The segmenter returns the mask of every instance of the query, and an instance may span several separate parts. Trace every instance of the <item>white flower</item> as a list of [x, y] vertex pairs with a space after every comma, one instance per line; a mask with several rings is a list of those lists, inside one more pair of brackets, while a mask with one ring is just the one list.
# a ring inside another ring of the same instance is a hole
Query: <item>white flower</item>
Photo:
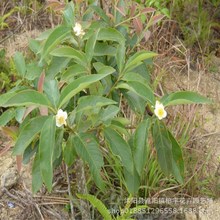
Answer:
[[80, 24], [76, 22], [74, 27], [73, 30], [76, 36], [78, 36], [82, 37], [85, 33], [82, 28], [81, 24]]
[[163, 104], [158, 101], [156, 101], [156, 103], [154, 111], [155, 114], [159, 119], [160, 120], [166, 117], [167, 115], [167, 113], [164, 108]]
[[66, 110], [65, 112], [61, 109], [59, 109], [56, 116], [56, 125], [57, 127], [61, 127], [62, 125], [66, 125], [67, 114]]

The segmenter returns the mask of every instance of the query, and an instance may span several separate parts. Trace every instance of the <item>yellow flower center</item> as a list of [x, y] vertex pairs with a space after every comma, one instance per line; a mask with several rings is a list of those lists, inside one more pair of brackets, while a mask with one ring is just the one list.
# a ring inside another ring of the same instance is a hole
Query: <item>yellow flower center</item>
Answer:
[[159, 108], [158, 111], [158, 117], [163, 117], [164, 113], [164, 109], [163, 108]]
[[61, 117], [58, 117], [58, 123], [61, 124], [66, 124], [65, 119], [63, 116], [59, 116]]

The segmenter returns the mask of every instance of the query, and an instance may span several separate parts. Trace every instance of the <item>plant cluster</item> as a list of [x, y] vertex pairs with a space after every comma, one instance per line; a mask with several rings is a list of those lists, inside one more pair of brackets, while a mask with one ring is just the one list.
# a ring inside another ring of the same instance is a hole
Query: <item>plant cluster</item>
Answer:
[[[104, 192], [109, 182], [108, 170], [115, 172], [118, 184], [125, 188], [129, 194], [136, 195], [143, 182], [143, 175], [148, 165], [149, 145], [153, 145], [157, 154], [157, 159], [161, 169], [166, 176], [172, 175], [179, 183], [184, 183], [184, 162], [181, 147], [170, 130], [166, 126], [166, 117], [169, 117], [169, 106], [180, 104], [203, 103], [211, 103], [208, 99], [194, 92], [188, 91], [179, 91], [159, 97], [155, 95], [149, 73], [149, 65], [153, 64], [152, 59], [158, 55], [152, 52], [138, 49], [139, 42], [145, 37], [146, 28], [160, 20], [153, 15], [154, 11], [150, 8], [141, 9], [134, 7], [126, 7], [125, 1], [120, 1], [107, 15], [99, 6], [92, 4], [79, 19], [77, 12], [72, 2], [68, 3], [63, 13], [63, 23], [53, 29], [46, 31], [36, 39], [30, 41], [30, 48], [35, 54], [36, 58], [27, 64], [21, 53], [16, 53], [14, 57], [15, 66], [20, 77], [19, 81], [13, 89], [0, 96], [0, 106], [9, 109], [0, 116], [0, 125], [4, 125], [15, 117], [12, 112], [22, 108], [21, 118], [13, 152], [15, 156], [23, 156], [23, 161], [27, 162], [34, 158], [32, 171], [33, 183], [33, 192], [36, 193], [44, 183], [48, 190], [52, 191], [53, 175], [53, 170], [63, 162], [71, 167], [79, 157], [88, 165], [92, 179], [98, 188]], [[139, 17], [142, 13], [151, 15], [146, 26], [138, 30]], [[131, 111], [135, 118], [135, 122], [131, 123], [128, 116], [123, 110], [124, 105]], [[122, 171], [119, 174], [117, 167]]]

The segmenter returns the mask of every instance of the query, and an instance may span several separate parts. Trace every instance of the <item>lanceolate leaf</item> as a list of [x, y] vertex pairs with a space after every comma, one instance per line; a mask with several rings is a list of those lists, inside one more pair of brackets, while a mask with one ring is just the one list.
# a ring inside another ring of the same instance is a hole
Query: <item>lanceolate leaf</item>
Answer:
[[51, 60], [51, 61], [46, 71], [46, 79], [51, 80], [55, 78], [58, 73], [63, 71], [67, 66], [70, 60], [70, 58], [62, 57], [53, 57]]
[[172, 93], [168, 95], [163, 97], [161, 100], [164, 106], [174, 105], [183, 104], [190, 104], [194, 103], [203, 104], [211, 104], [212, 102], [211, 100], [195, 92], [187, 91], [180, 91], [178, 92]]
[[62, 76], [61, 80], [64, 81], [68, 82], [69, 80], [73, 80], [76, 76], [84, 74], [85, 76], [87, 72], [87, 71], [85, 67], [78, 64], [75, 64], [67, 68], [65, 72], [62, 75]]
[[68, 139], [64, 148], [63, 153], [64, 160], [67, 165], [70, 166], [72, 165], [77, 156], [74, 146], [73, 141], [73, 136], [71, 135]]
[[105, 22], [109, 24], [110, 23], [110, 19], [109, 18], [106, 14], [100, 7], [93, 5], [89, 7], [91, 7]]
[[19, 135], [14, 147], [13, 151], [13, 155], [21, 155], [28, 146], [34, 139], [36, 136], [41, 130], [45, 122], [48, 117], [46, 116], [41, 116], [32, 119], [23, 127], [22, 128]]
[[71, 29], [70, 27], [60, 26], [58, 26], [58, 27], [54, 29], [47, 39], [44, 45], [42, 53], [42, 59], [44, 59], [57, 44], [61, 41], [70, 33]]
[[3, 107], [18, 106], [25, 106], [36, 105], [41, 106], [41, 105], [50, 107], [50, 103], [48, 99], [43, 94], [38, 92], [34, 90], [25, 90], [17, 93], [13, 93], [9, 99], [4, 103], [2, 105]]
[[84, 133], [83, 135], [82, 133], [75, 136], [74, 135], [73, 142], [74, 146], [77, 153], [83, 160], [84, 161], [88, 163], [95, 182], [99, 188], [103, 190], [105, 186], [104, 187], [104, 183], [100, 174], [101, 168], [104, 164], [103, 159], [103, 157], [100, 151], [98, 143], [95, 138], [95, 137], [89, 134]]
[[110, 74], [113, 72], [111, 71], [112, 72], [107, 72], [104, 74], [97, 74], [86, 76], [81, 77], [72, 82], [63, 89], [61, 93], [59, 105], [59, 108], [68, 101], [75, 95], [79, 92], [86, 88], [93, 83], [98, 81]]
[[4, 104], [18, 93], [22, 91], [25, 91], [26, 89], [26, 87], [22, 86], [24, 87], [15, 87], [7, 92], [7, 93], [0, 95], [0, 105], [2, 108]]
[[90, 62], [91, 61], [94, 54], [95, 47], [97, 38], [99, 32], [99, 28], [98, 30], [94, 30], [94, 32], [89, 38], [87, 41], [85, 49], [87, 60]]
[[117, 50], [116, 56], [116, 60], [119, 71], [119, 73], [121, 73], [123, 68], [124, 68], [125, 59], [125, 55], [126, 49], [124, 44], [119, 44]]
[[87, 60], [86, 55], [82, 52], [71, 47], [67, 46], [63, 46], [63, 47], [58, 48], [52, 51], [50, 54], [54, 56], [61, 57], [65, 57], [74, 59], [75, 62], [83, 66], [87, 66]]
[[157, 153], [158, 158], [158, 162], [163, 172], [167, 175], [173, 172], [173, 161], [172, 144], [169, 138], [169, 135], [166, 128], [163, 123], [156, 120], [153, 127], [153, 139], [154, 143]]
[[120, 136], [118, 132], [117, 132], [111, 128], [110, 129], [109, 127], [104, 129], [104, 135], [108, 142], [112, 152], [121, 159], [122, 163], [122, 165], [126, 168], [128, 172], [133, 173], [133, 162], [132, 153], [130, 147], [126, 141]]
[[32, 192], [35, 193], [40, 190], [41, 187], [43, 183], [40, 170], [40, 157], [39, 153], [37, 153], [34, 160], [32, 167]]
[[145, 100], [146, 101], [150, 102], [151, 105], [154, 105], [155, 103], [155, 98], [153, 92], [150, 87], [146, 84], [140, 83], [142, 82], [133, 81], [132, 82], [122, 83], [118, 84], [116, 88], [119, 88], [126, 89], [135, 93]]
[[125, 39], [123, 35], [120, 32], [115, 29], [111, 28], [101, 28], [98, 35], [97, 40], [102, 40], [106, 41], [104, 40], [111, 41], [116, 41], [120, 44], [124, 44], [125, 43]]
[[22, 54], [23, 53], [17, 52], [16, 53], [13, 58], [14, 60], [14, 64], [15, 62], [16, 69], [18, 73], [21, 77], [24, 77], [26, 72], [26, 67], [25, 60]]
[[140, 82], [144, 84], [148, 85], [148, 81], [142, 76], [139, 74], [135, 72], [126, 72], [123, 77], [122, 80], [129, 82], [136, 81], [136, 82]]
[[3, 112], [3, 113], [0, 117], [0, 126], [5, 126], [9, 121], [15, 117], [15, 110], [13, 109], [8, 109], [7, 111]]
[[97, 208], [97, 209], [101, 215], [102, 215], [103, 219], [108, 220], [112, 220], [111, 216], [109, 211], [103, 203], [98, 199], [96, 197], [92, 195], [87, 194], [81, 195], [83, 194], [77, 194], [77, 198], [78, 197], [81, 199], [85, 199], [89, 201], [92, 205], [93, 207]]
[[138, 52], [128, 59], [128, 60], [125, 66], [125, 71], [129, 71], [133, 69], [142, 63], [142, 61], [143, 61], [150, 58], [154, 57], [158, 54], [151, 52], [141, 51], [139, 52]]
[[91, 95], [89, 96], [85, 96], [80, 98], [78, 102], [77, 111], [77, 112], [86, 110], [93, 109], [97, 107], [102, 107], [108, 105], [116, 104], [117, 102], [113, 101], [115, 100], [110, 99], [100, 96]]
[[94, 54], [96, 56], [115, 56], [116, 52], [116, 48], [110, 45], [105, 42], [96, 42]]
[[55, 133], [56, 129], [55, 118], [54, 116], [50, 116], [44, 124], [41, 131], [40, 138], [39, 146], [40, 162], [40, 166], [41, 174], [43, 181], [45, 184], [49, 192], [52, 190], [53, 169], [53, 158], [55, 143]]
[[64, 129], [62, 128], [58, 128], [56, 129], [55, 140], [55, 144], [53, 154], [53, 162], [58, 159], [59, 159], [59, 158], [61, 155], [62, 149], [63, 137], [64, 133]]
[[54, 107], [58, 107], [57, 106], [59, 99], [60, 95], [58, 86], [58, 82], [55, 78], [54, 80], [46, 80], [44, 83], [44, 91], [50, 101]]
[[176, 140], [171, 133], [171, 132], [168, 131], [168, 133], [170, 140], [172, 144], [173, 161], [173, 172], [172, 172], [174, 176], [178, 181], [178, 182], [183, 183], [184, 175], [184, 162], [181, 148], [177, 141]]
[[74, 22], [74, 16], [75, 18], [74, 13], [74, 5], [72, 1], [67, 4], [63, 13], [65, 22], [68, 26], [72, 27], [72, 25]]
[[131, 109], [136, 113], [140, 113], [142, 115], [144, 114], [146, 105], [146, 101], [138, 95], [135, 93], [131, 91], [125, 91], [127, 92], [123, 92], [124, 97], [126, 98]]
[[150, 118], [146, 119], [142, 122], [139, 125], [136, 130], [134, 134], [133, 140], [133, 144], [134, 150], [133, 148], [134, 162], [135, 166], [140, 177], [142, 176], [142, 173], [145, 165], [147, 161], [147, 142], [149, 133], [149, 129], [151, 124]]
[[118, 107], [114, 105], [110, 105], [106, 108], [101, 110], [99, 114], [99, 120], [101, 120], [101, 122], [105, 122], [109, 120], [111, 120], [117, 115], [120, 110], [119, 107]]
[[138, 192], [140, 185], [141, 182], [140, 177], [135, 167], [132, 169], [134, 170], [133, 173], [128, 172], [126, 169], [124, 169], [124, 173], [126, 185], [129, 193], [133, 195], [134, 195]]

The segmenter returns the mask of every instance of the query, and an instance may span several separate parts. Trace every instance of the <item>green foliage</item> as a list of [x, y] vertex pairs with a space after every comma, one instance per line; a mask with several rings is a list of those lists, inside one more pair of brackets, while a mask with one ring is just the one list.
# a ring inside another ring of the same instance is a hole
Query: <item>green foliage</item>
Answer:
[[120, 208], [120, 216], [118, 212], [118, 214], [117, 217], [112, 216], [107, 208], [103, 203], [103, 202], [96, 198], [95, 196], [88, 194], [80, 195], [82, 194], [77, 194], [77, 195], [80, 199], [84, 199], [89, 201], [92, 205], [92, 206], [98, 210], [101, 215], [102, 218], [106, 220], [121, 220], [128, 219], [132, 220], [134, 218], [130, 218], [137, 213], [138, 213], [138, 210], [145, 209], [148, 207], [145, 205], [137, 205], [136, 207], [132, 208], [131, 207], [131, 202], [133, 198], [131, 197], [130, 196], [124, 208]]
[[209, 53], [210, 49], [214, 49], [215, 45], [219, 42], [218, 36], [214, 30], [219, 27], [218, 16], [220, 12], [219, 8], [220, 0], [209, 0], [211, 1], [201, 0], [195, 1], [189, 0], [183, 1], [177, 0], [179, 1], [170, 1], [170, 7], [171, 18], [175, 19], [178, 23], [181, 30], [181, 33], [186, 46], [191, 47], [197, 45], [199, 45], [200, 52]]
[[155, 8], [163, 14], [169, 18], [170, 18], [170, 11], [167, 7], [169, 2], [170, 4], [171, 0], [149, 0], [151, 1], [146, 1], [145, 4], [147, 6], [153, 7]]
[[73, 145], [77, 153], [84, 161], [88, 163], [95, 182], [100, 189], [104, 190], [104, 183], [101, 177], [100, 172], [101, 168], [104, 164], [103, 159], [103, 157], [99, 149], [99, 145], [96, 139], [93, 135], [80, 133], [82, 134], [77, 134], [77, 135], [73, 137]]
[[102, 216], [105, 220], [112, 220], [112, 218], [108, 210], [104, 204], [94, 196], [92, 195], [86, 194], [88, 195], [83, 195], [77, 194], [77, 195], [79, 198], [88, 200], [93, 206], [93, 207], [97, 208], [97, 209]]
[[6, 52], [3, 48], [1, 51], [0, 49], [0, 91], [1, 93], [4, 92], [8, 91], [16, 84], [12, 81], [14, 81], [14, 76], [11, 72], [11, 65], [6, 57]]
[[9, 17], [15, 12], [20, 10], [20, 8], [18, 7], [14, 7], [14, 8], [9, 11], [9, 12], [5, 14], [0, 16], [0, 30], [3, 30], [8, 27], [8, 25], [7, 21], [6, 21], [8, 17]]
[[[148, 66], [153, 64], [152, 59], [158, 55], [150, 51], [138, 51], [140, 41], [144, 38], [144, 33], [151, 24], [159, 21], [162, 17], [157, 17], [137, 33], [132, 31], [128, 23], [131, 19], [129, 10], [124, 10], [124, 16], [114, 7], [111, 12], [115, 17], [111, 18], [98, 6], [90, 7], [86, 13], [90, 13], [92, 17], [83, 16], [83, 21], [77, 21], [76, 9], [72, 3], [68, 3], [64, 12], [64, 20], [63, 24], [43, 34], [35, 40], [30, 41], [30, 46], [36, 57], [28, 65], [26, 60], [20, 52], [14, 56], [15, 67], [20, 77], [20, 82], [10, 91], [0, 96], [0, 107], [10, 107], [0, 118], [0, 124], [4, 126], [15, 116], [13, 111], [19, 109], [20, 128], [13, 152], [14, 155], [24, 155], [27, 162], [33, 155], [34, 161], [32, 172], [33, 176], [33, 191], [37, 193], [43, 182], [48, 190], [52, 191], [53, 173], [56, 160], [60, 157], [69, 167], [73, 164], [76, 158], [80, 158], [89, 166], [91, 181], [104, 192], [106, 191], [105, 185], [110, 183], [106, 165], [110, 167], [117, 179], [118, 184], [127, 189], [129, 194], [136, 195], [144, 182], [143, 174], [148, 163], [149, 152], [154, 145], [157, 153], [158, 163], [164, 173], [169, 179], [171, 175], [182, 184], [184, 177], [184, 164], [180, 145], [166, 126], [166, 120], [160, 121], [158, 114], [166, 117], [164, 108], [170, 105], [196, 103], [211, 103], [208, 99], [196, 93], [187, 91], [167, 94], [160, 99], [159, 110], [156, 105], [158, 102], [149, 73]], [[81, 196], [94, 204], [104, 216], [110, 218], [100, 202], [91, 196]], [[131, 111], [136, 120], [134, 124], [130, 123], [129, 118], [123, 110], [124, 105]], [[137, 11], [136, 18], [141, 17], [141, 11]], [[98, 15], [100, 19], [93, 20], [92, 18]], [[151, 177], [155, 174], [150, 169]], [[33, 73], [30, 69], [38, 69]], [[149, 108], [149, 114], [144, 110]]]

